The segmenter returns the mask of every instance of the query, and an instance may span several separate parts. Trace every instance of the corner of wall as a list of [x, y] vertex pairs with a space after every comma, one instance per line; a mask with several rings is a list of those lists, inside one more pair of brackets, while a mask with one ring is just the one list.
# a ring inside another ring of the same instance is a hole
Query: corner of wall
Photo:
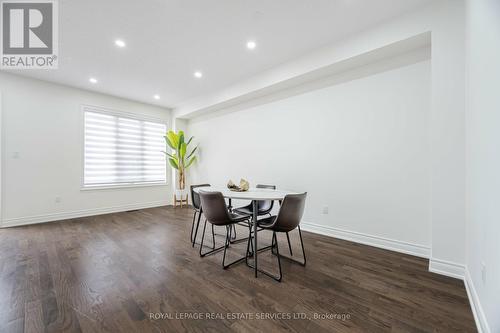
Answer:
[[465, 275], [464, 282], [468, 297], [471, 307], [476, 324], [479, 333], [491, 333], [484, 311], [480, 302], [479, 297], [477, 293], [471, 276], [467, 266], [465, 268]]
[[429, 271], [435, 273], [463, 280], [465, 276], [465, 265], [463, 264], [453, 262], [432, 257], [431, 257], [429, 261]]

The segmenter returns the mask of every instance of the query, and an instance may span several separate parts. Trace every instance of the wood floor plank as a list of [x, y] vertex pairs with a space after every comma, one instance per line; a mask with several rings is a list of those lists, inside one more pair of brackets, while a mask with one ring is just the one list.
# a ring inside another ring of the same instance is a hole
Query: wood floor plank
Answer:
[[36, 300], [34, 301], [30, 301], [25, 304], [25, 316], [24, 320], [25, 324], [24, 331], [26, 333], [35, 333], [44, 331], [45, 328], [43, 316], [42, 305], [40, 300]]
[[[462, 281], [428, 272], [428, 260], [342, 240], [304, 232], [303, 236], [308, 260], [306, 268], [282, 259], [283, 283], [278, 283], [263, 275], [255, 279], [252, 272], [244, 263], [223, 271], [221, 267], [221, 253], [203, 258], [199, 257], [199, 245], [193, 248], [189, 240], [193, 211], [189, 208], [160, 207], [0, 230], [0, 332], [279, 332], [476, 332], [475, 325], [466, 292]], [[259, 267], [277, 272], [276, 258], [268, 250], [259, 257]], [[246, 242], [232, 245], [228, 251], [229, 261], [245, 254]], [[278, 240], [281, 253], [289, 256], [287, 238], [280, 236]], [[259, 233], [259, 247], [270, 245], [270, 233]], [[293, 254], [299, 256], [298, 235], [292, 232]], [[224, 243], [224, 230], [216, 230], [217, 247]], [[249, 229], [238, 227], [237, 238], [246, 236]], [[207, 229], [206, 241], [211, 243], [211, 233]]]

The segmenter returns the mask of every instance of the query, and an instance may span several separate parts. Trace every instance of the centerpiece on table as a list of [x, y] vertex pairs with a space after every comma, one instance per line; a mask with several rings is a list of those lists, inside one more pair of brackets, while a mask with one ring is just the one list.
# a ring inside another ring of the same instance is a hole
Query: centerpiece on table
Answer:
[[241, 179], [240, 182], [239, 186], [233, 183], [230, 179], [227, 185], [227, 186], [229, 190], [237, 192], [241, 192], [248, 191], [249, 189], [249, 182], [244, 179]]

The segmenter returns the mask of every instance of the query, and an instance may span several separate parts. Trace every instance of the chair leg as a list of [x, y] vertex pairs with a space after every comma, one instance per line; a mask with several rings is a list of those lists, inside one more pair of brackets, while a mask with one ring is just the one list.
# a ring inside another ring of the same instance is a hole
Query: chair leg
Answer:
[[[306, 257], [303, 240], [301, 232], [300, 226], [298, 226], [299, 236], [301, 244], [301, 247], [303, 255], [303, 262], [299, 261], [283, 255], [279, 254], [279, 247], [277, 239], [276, 232], [273, 231], [271, 246], [268, 246], [257, 250], [259, 251], [266, 250], [270, 248], [272, 253], [277, 256], [278, 262], [279, 271], [279, 275], [275, 276], [261, 269], [256, 269], [260, 272], [270, 277], [279, 282], [281, 282], [282, 278], [281, 259], [282, 258], [292, 261], [301, 265], [302, 266], [306, 266]], [[247, 245], [247, 254], [250, 247], [250, 243], [251, 236]], [[247, 258], [246, 263], [248, 267], [255, 268], [251, 264], [250, 265]], [[290, 241], [289, 244], [290, 247]], [[273, 251], [276, 250], [276, 252]]]
[[[234, 225], [230, 225], [229, 228], [229, 239], [231, 243], [236, 237], [236, 232], [235, 227]], [[233, 229], [234, 231], [234, 236], [233, 233]]]
[[246, 261], [248, 257], [247, 255], [248, 251], [248, 243], [247, 246], [247, 252], [244, 257], [238, 259], [226, 265], [225, 262], [226, 255], [227, 249], [230, 245], [231, 233], [232, 226], [231, 225], [226, 227], [227, 229], [225, 244], [223, 257], [222, 264], [223, 269], [226, 269], [233, 265], [241, 262], [245, 260]]
[[228, 246], [229, 246], [229, 242], [231, 237], [231, 230], [232, 226], [226, 226], [226, 235], [224, 249], [222, 264], [223, 269], [226, 269], [225, 263], [225, 259]]
[[[230, 243], [233, 244], [239, 243], [247, 240], [247, 238], [236, 239], [236, 224], [235, 224], [231, 226], [230, 233]], [[233, 227], [234, 229], [234, 238], [233, 235]], [[248, 225], [250, 225], [251, 226], [249, 222]]]
[[271, 249], [271, 253], [274, 255], [278, 255], [277, 254], [275, 251], [275, 232], [273, 232], [273, 234], [271, 244], [269, 247], [265, 247], [264, 249], [269, 248]]
[[[274, 248], [276, 248], [277, 258], [278, 260], [279, 274], [280, 275], [276, 276], [264, 270], [258, 269], [257, 270], [257, 271], [266, 275], [272, 278], [277, 282], [281, 282], [282, 278], [281, 262], [280, 260], [281, 256], [279, 253], [279, 248], [277, 240], [276, 232], [273, 231], [271, 246], [266, 247], [262, 249], [259, 249], [259, 253], [262, 250], [271, 248], [272, 252]], [[246, 260], [246, 264], [250, 267], [253, 268], [255, 267], [248, 263], [248, 260]], [[248, 246], [247, 244], [247, 248], [248, 250]]]
[[215, 249], [215, 235], [214, 226], [212, 223], [212, 232], [213, 244], [212, 248]]
[[[237, 236], [236, 235], [236, 227], [234, 224], [231, 226], [229, 227], [232, 228], [231, 234], [231, 238], [230, 239], [234, 241], [235, 240]], [[234, 234], [233, 232], [234, 230]]]
[[[272, 249], [274, 255], [275, 254], [272, 243], [271, 245], [266, 246], [258, 249], [258, 252], [262, 252], [267, 250]], [[251, 251], [248, 253], [251, 255], [253, 255], [254, 247], [252, 242], [250, 241], [253, 239], [253, 236], [247, 240], [251, 243], [250, 244], [248, 247], [251, 247]], [[252, 233], [253, 235], [253, 232]]]
[[[250, 255], [253, 255], [254, 248], [253, 246], [253, 242], [251, 241], [252, 239], [252, 233], [253, 233], [251, 224], [250, 223], [248, 224], [249, 230], [249, 234], [248, 241], [250, 243], [251, 249]], [[247, 244], [247, 254], [248, 252], [248, 243]]]
[[290, 239], [289, 234], [290, 233], [286, 232], [286, 235], [289, 249], [290, 255], [293, 256], [293, 252], [292, 251]]
[[198, 231], [201, 218], [202, 212], [201, 214], [201, 210], [198, 214], [198, 218], [195, 231], [194, 238], [192, 240], [192, 246], [193, 248], [195, 244]]
[[303, 242], [300, 226], [298, 226], [299, 235], [301, 243], [302, 250], [303, 254], [303, 258], [304, 260], [302, 265], [305, 266], [306, 264], [306, 256]]
[[191, 229], [190, 238], [191, 242], [193, 242], [193, 235], [195, 223], [196, 219], [197, 211], [194, 211], [194, 213], [192, 221], [192, 225]]
[[276, 232], [274, 232], [273, 235], [276, 248], [277, 256], [278, 260], [279, 272], [279, 277], [272, 277], [279, 282], [281, 282], [282, 278], [281, 262], [280, 259], [279, 248], [277, 240]]
[[199, 253], [200, 255], [200, 257], [204, 257], [208, 255], [210, 255], [219, 251], [225, 248], [225, 245], [221, 247], [217, 248], [215, 248], [209, 251], [204, 253], [202, 252], [204, 240], [205, 233], [207, 220], [205, 220], [202, 237]]
[[[299, 237], [300, 239], [302, 252], [303, 254], [303, 261], [296, 260], [292, 258], [282, 255], [280, 255], [280, 257], [296, 263], [301, 265], [302, 266], [306, 266], [306, 256], [303, 241], [300, 226], [298, 226]], [[278, 255], [277, 254], [273, 252], [274, 255]]]
[[[205, 233], [207, 220], [205, 220], [203, 230], [201, 242], [200, 246], [200, 250], [199, 251], [201, 257], [202, 255], [202, 250], [204, 241], [204, 237]], [[193, 245], [194, 247], [194, 244]]]
[[253, 244], [252, 247], [252, 251], [250, 252], [249, 253], [250, 247], [251, 242], [252, 244], [252, 233], [250, 225], [249, 227], [249, 235], [247, 243], [246, 254], [246, 256], [245, 261], [247, 266], [249, 266], [248, 260], [249, 256], [251, 256], [253, 255]]

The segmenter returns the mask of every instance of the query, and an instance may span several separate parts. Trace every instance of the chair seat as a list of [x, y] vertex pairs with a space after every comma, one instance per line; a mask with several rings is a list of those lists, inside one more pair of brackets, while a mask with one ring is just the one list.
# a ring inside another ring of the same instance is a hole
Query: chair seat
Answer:
[[266, 229], [278, 232], [287, 232], [291, 231], [290, 229], [285, 226], [281, 226], [275, 223], [277, 216], [273, 216], [265, 218], [258, 220], [258, 227], [263, 228], [261, 229]]
[[232, 222], [242, 222], [248, 220], [249, 216], [248, 215], [236, 214], [238, 213], [229, 212], [229, 215]]
[[[251, 216], [253, 215], [253, 210], [252, 205], [248, 205], [250, 206], [241, 207], [234, 209], [234, 211], [239, 213], [240, 214]], [[267, 211], [261, 211], [259, 210], [257, 214], [259, 216], [266, 215], [270, 213]]]
[[242, 214], [251, 216], [253, 213], [251, 207], [247, 206], [243, 207], [242, 207], [234, 209], [234, 211], [239, 213]]
[[258, 221], [258, 226], [265, 229], [271, 229], [276, 219], [276, 216], [273, 216], [259, 220]]

